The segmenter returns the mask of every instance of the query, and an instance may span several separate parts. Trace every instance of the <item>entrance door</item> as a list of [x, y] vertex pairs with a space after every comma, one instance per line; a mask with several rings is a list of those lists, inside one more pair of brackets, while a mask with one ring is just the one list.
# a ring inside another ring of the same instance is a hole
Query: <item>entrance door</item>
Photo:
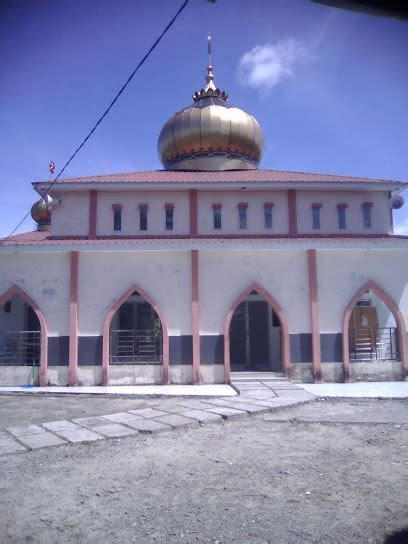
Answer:
[[281, 371], [280, 350], [280, 322], [268, 304], [257, 294], [252, 294], [238, 306], [231, 321], [230, 332], [230, 345], [231, 367], [233, 371]]
[[248, 301], [249, 334], [246, 339], [249, 343], [249, 358], [251, 370], [260, 371], [270, 370], [269, 337], [269, 329], [268, 316], [269, 306], [266, 301]]

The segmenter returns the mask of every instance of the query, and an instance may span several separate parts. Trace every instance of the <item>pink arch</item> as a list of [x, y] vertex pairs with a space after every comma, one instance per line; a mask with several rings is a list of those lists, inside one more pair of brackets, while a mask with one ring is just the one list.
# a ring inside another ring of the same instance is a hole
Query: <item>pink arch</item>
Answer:
[[285, 315], [279, 303], [264, 289], [255, 281], [236, 299], [228, 311], [225, 321], [224, 332], [224, 379], [225, 383], [229, 383], [231, 366], [230, 355], [230, 326], [233, 315], [239, 304], [245, 300], [252, 291], [256, 291], [272, 308], [278, 316], [281, 326], [281, 342], [282, 366], [286, 376], [290, 378], [291, 363], [290, 358], [289, 326]]
[[169, 384], [169, 339], [167, 322], [161, 309], [151, 297], [141, 288], [138, 285], [134, 284], [115, 302], [108, 312], [104, 323], [103, 332], [103, 349], [102, 372], [102, 385], [108, 385], [109, 359], [109, 350], [110, 352], [109, 337], [110, 327], [113, 317], [122, 304], [127, 300], [132, 293], [136, 291], [153, 307], [160, 319], [162, 325], [163, 339], [163, 384]]
[[40, 325], [40, 356], [39, 379], [39, 386], [47, 386], [47, 380], [48, 358], [47, 341], [48, 335], [46, 322], [43, 314], [36, 302], [33, 301], [29, 295], [14, 283], [3, 295], [0, 296], [0, 308], [15, 295], [19, 296], [22, 300], [32, 307], [38, 318]]
[[348, 305], [345, 311], [343, 321], [343, 332], [342, 336], [343, 350], [343, 359], [344, 379], [347, 383], [350, 378], [350, 366], [349, 343], [349, 325], [351, 314], [356, 304], [361, 297], [367, 290], [371, 290], [388, 306], [394, 317], [397, 325], [398, 335], [398, 340], [400, 355], [400, 359], [402, 364], [404, 375], [406, 375], [408, 369], [406, 335], [406, 327], [404, 318], [396, 302], [380, 287], [374, 281], [370, 280], [357, 292]]

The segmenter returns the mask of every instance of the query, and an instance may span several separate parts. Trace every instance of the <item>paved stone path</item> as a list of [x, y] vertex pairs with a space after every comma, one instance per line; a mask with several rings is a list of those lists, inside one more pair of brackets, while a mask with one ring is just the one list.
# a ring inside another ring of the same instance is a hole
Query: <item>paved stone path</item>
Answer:
[[190, 428], [213, 423], [221, 423], [226, 420], [271, 412], [280, 409], [295, 406], [313, 401], [315, 397], [302, 388], [287, 381], [260, 381], [236, 384], [241, 394], [233, 397], [164, 399], [151, 401], [153, 406], [139, 409], [98, 416], [75, 418], [71, 420], [50, 421], [39, 424], [24, 424], [7, 427], [5, 431], [0, 432], [0, 455], [18, 453], [70, 443], [90, 442], [111, 438], [117, 438], [144, 433], [157, 433], [182, 428]]

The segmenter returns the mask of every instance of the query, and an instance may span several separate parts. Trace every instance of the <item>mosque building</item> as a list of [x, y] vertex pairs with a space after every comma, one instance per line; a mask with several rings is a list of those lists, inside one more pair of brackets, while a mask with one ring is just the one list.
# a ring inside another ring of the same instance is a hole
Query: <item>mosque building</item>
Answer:
[[40, 385], [86, 385], [227, 383], [238, 373], [275, 373], [300, 382], [337, 382], [405, 379], [408, 363], [406, 320], [408, 316], [408, 237], [393, 235], [392, 210], [403, 206], [402, 192], [408, 182], [308, 173], [258, 169], [264, 146], [262, 127], [252, 115], [229, 104], [227, 94], [216, 87], [210, 60], [204, 88], [193, 95], [193, 103], [170, 117], [159, 134], [158, 147], [164, 170], [99, 175], [57, 180], [49, 191], [49, 181], [32, 183], [40, 198], [31, 209], [38, 229], [0, 240], [0, 385], [23, 385], [32, 380]]

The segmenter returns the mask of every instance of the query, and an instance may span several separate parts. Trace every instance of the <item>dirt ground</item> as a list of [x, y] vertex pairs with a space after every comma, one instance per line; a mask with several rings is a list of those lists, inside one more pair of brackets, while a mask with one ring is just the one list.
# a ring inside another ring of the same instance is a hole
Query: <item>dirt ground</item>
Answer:
[[[160, 399], [140, 399], [121, 397], [84, 396], [78, 395], [67, 396], [11, 395], [0, 395], [0, 430], [12, 425], [27, 424], [89, 416], [94, 416], [138, 409], [147, 406], [152, 406], [164, 401]], [[176, 402], [169, 399], [165, 402]]]
[[387, 530], [407, 523], [408, 403], [400, 401], [372, 401], [365, 403], [317, 403], [282, 412], [193, 429], [168, 432], [153, 436], [137, 436], [82, 445], [68, 445], [1, 457], [0, 490], [0, 540], [1, 544], [16, 543], [193, 543], [347, 543], [374, 542]]

